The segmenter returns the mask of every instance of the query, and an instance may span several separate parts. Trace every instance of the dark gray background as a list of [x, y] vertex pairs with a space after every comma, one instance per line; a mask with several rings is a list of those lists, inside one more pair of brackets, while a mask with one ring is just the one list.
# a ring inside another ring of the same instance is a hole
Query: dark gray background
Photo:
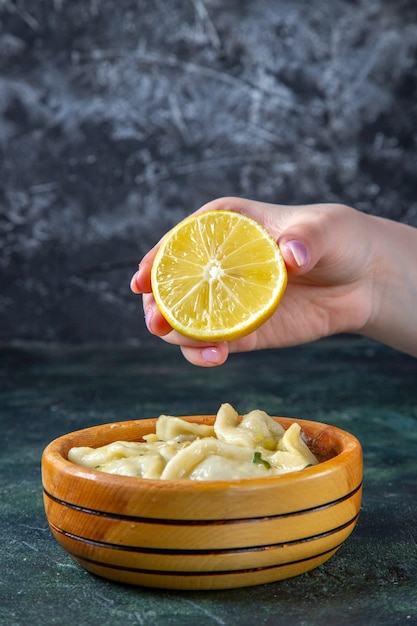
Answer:
[[147, 341], [139, 299], [130, 293], [128, 283], [142, 254], [173, 224], [205, 202], [222, 195], [236, 195], [286, 204], [339, 201], [366, 211], [417, 225], [416, 127], [417, 47], [417, 3], [413, 0], [283, 0], [146, 0], [0, 0], [0, 178], [1, 184], [0, 339], [79, 341]]

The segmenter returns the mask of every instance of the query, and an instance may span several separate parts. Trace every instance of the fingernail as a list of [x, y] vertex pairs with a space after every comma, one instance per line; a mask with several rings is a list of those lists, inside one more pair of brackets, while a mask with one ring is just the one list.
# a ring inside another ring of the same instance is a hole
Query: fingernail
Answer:
[[293, 240], [288, 242], [286, 244], [291, 251], [293, 256], [296, 263], [300, 268], [306, 265], [308, 261], [308, 253], [306, 247], [302, 243], [298, 241]]
[[221, 360], [221, 355], [219, 351], [216, 347], [208, 347], [202, 349], [201, 352], [202, 357], [206, 363], [212, 364], [216, 364], [220, 362]]

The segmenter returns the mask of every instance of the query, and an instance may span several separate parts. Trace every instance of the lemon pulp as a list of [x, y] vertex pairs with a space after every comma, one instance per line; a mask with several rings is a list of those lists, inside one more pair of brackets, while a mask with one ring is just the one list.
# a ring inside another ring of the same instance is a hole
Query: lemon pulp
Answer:
[[251, 218], [232, 211], [211, 211], [188, 217], [172, 229], [163, 239], [154, 260], [151, 276], [153, 294], [158, 308], [171, 326], [184, 335], [206, 341], [223, 341], [236, 339], [253, 331], [270, 317], [280, 302], [287, 283], [287, 274], [285, 264], [277, 244], [265, 228]]

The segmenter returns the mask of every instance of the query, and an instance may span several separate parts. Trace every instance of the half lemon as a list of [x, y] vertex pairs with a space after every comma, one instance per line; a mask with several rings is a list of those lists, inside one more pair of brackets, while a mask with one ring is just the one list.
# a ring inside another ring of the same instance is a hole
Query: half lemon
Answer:
[[163, 239], [155, 257], [151, 273], [152, 289], [156, 303], [162, 315], [173, 328], [185, 336], [204, 341], [230, 341], [251, 333], [268, 319], [275, 311], [284, 293], [287, 283], [287, 273], [285, 264], [277, 243], [264, 227], [251, 218], [233, 211], [219, 210], [194, 215], [177, 224]]

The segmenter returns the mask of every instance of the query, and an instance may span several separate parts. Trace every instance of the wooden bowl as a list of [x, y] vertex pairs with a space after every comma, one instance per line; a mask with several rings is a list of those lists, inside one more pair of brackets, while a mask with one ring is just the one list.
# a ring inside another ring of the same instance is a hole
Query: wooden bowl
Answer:
[[[361, 501], [363, 467], [361, 446], [354, 436], [335, 427], [316, 422], [283, 418], [274, 418], [286, 428], [295, 421], [300, 424], [307, 444], [322, 461], [318, 465], [287, 474], [259, 478], [221, 481], [153, 480], [107, 474], [73, 464], [66, 459], [72, 446], [101, 446], [117, 440], [134, 441], [155, 430], [155, 419], [111, 423], [74, 432], [56, 439], [47, 446], [42, 456], [42, 474], [45, 510], [52, 533], [60, 544], [89, 572], [115, 581], [151, 587], [190, 590], [231, 588], [262, 584], [299, 575], [320, 565], [332, 556], [351, 533], [358, 519]], [[183, 419], [213, 425], [215, 416], [191, 416]]]

